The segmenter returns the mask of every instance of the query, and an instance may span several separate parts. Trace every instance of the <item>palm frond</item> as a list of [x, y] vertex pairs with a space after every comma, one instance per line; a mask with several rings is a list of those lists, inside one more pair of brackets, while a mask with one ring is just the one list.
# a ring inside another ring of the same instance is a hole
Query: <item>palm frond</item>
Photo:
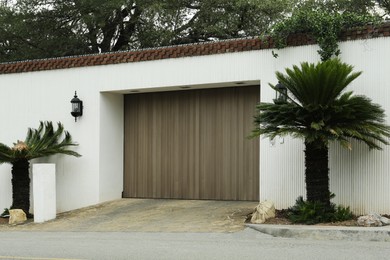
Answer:
[[29, 148], [27, 156], [29, 160], [30, 159], [48, 156], [56, 154], [63, 154], [70, 155], [78, 157], [81, 155], [74, 151], [67, 148], [73, 146], [77, 146], [77, 144], [73, 142], [72, 138], [69, 132], [65, 131], [63, 125], [60, 123], [57, 124], [57, 129], [55, 130], [53, 126], [52, 122], [40, 122], [40, 125], [38, 129], [29, 129], [27, 136], [25, 141]]
[[311, 64], [306, 62], [302, 63], [300, 67], [294, 65], [292, 69], [286, 68], [286, 74], [279, 72], [276, 73], [277, 78], [290, 92], [295, 99], [299, 101], [300, 104], [305, 105], [327, 105], [338, 97], [347, 86], [361, 74], [361, 72], [352, 73], [353, 67], [342, 62], [338, 59], [332, 59], [325, 62], [320, 62], [316, 64]]
[[12, 162], [13, 158], [13, 153], [12, 149], [8, 146], [4, 144], [0, 143], [0, 164], [7, 163], [8, 163]]
[[19, 141], [15, 143], [13, 149], [4, 144], [0, 143], [0, 164], [5, 163], [11, 163], [20, 159], [25, 159], [30, 160], [36, 158], [49, 156], [57, 154], [62, 154], [80, 157], [80, 154], [70, 149], [70, 147], [79, 145], [73, 141], [71, 135], [66, 131], [61, 123], [57, 123], [57, 129], [54, 128], [52, 122], [47, 121], [45, 122], [40, 122], [38, 129], [29, 128], [24, 142]]
[[38, 129], [33, 129], [29, 128], [28, 131], [27, 138], [26, 136], [25, 142], [28, 144], [32, 144], [37, 143], [37, 138], [40, 138], [42, 132], [44, 127], [43, 122], [40, 122]]
[[346, 148], [351, 149], [350, 138], [366, 143], [370, 149], [381, 149], [380, 143], [389, 145], [390, 129], [385, 120], [385, 112], [380, 105], [373, 103], [367, 96], [354, 95], [352, 91], [345, 92], [346, 87], [362, 73], [354, 73], [352, 66], [342, 63], [337, 59], [316, 64], [302, 63], [300, 67], [294, 65], [292, 69], [286, 69], [286, 74], [276, 73], [278, 79], [289, 91], [288, 101], [284, 104], [260, 103], [257, 107], [257, 114], [254, 121], [255, 125], [252, 136], [262, 135], [272, 139], [278, 136], [290, 135], [296, 138], [303, 138], [307, 142], [320, 141], [327, 145], [329, 141], [338, 141]]

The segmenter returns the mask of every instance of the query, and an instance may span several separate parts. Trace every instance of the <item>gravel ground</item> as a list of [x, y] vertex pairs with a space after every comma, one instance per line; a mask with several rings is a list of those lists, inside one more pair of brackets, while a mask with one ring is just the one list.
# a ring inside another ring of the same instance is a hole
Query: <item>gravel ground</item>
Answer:
[[93, 206], [58, 214], [56, 219], [43, 223], [33, 223], [32, 218], [23, 224], [12, 226], [5, 223], [0, 225], [0, 231], [92, 231], [115, 232], [119, 231], [154, 232], [236, 232], [244, 229], [246, 216], [257, 206], [258, 202], [232, 201], [185, 200], [147, 199], [121, 199]]

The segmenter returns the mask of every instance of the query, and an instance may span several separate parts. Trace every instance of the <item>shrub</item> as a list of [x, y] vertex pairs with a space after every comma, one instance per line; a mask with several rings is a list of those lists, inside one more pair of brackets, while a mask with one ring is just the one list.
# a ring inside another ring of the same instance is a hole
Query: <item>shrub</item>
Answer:
[[9, 209], [8, 208], [4, 208], [4, 210], [2, 214], [1, 213], [0, 217], [4, 217], [9, 216]]
[[336, 209], [335, 216], [335, 221], [340, 221], [349, 220], [353, 218], [354, 216], [350, 209], [350, 207], [344, 207], [340, 205], [338, 205]]
[[[305, 201], [302, 196], [297, 198], [295, 205], [289, 208], [289, 212], [288, 216], [290, 220], [294, 223], [300, 223], [312, 225], [312, 224], [328, 222], [343, 221], [348, 220], [353, 218], [353, 215], [349, 207], [344, 207], [340, 205], [336, 206], [333, 202], [328, 206], [321, 202], [317, 201], [315, 202]], [[331, 198], [335, 197], [331, 194]]]

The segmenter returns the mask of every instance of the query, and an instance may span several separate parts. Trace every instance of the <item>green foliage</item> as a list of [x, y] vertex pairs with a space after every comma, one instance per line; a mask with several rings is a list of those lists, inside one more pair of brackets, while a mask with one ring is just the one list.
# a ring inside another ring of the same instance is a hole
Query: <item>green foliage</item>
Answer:
[[345, 12], [361, 14], [369, 14], [376, 13], [377, 1], [375, 0], [303, 0], [298, 2], [298, 9], [305, 9], [309, 10], [320, 9], [325, 10], [331, 12]]
[[353, 213], [351, 212], [350, 207], [345, 207], [341, 205], [337, 205], [334, 215], [335, 221], [343, 221], [353, 219], [354, 217]]
[[276, 45], [278, 48], [282, 48], [286, 46], [287, 37], [292, 34], [300, 33], [304, 33], [314, 38], [320, 47], [319, 53], [322, 61], [330, 59], [333, 55], [337, 56], [341, 53], [338, 47], [338, 40], [343, 29], [361, 26], [371, 23], [377, 23], [382, 19], [379, 17], [371, 14], [367, 12], [359, 11], [355, 9], [354, 12], [347, 10], [340, 11], [341, 7], [337, 5], [337, 0], [336, 3], [326, 2], [322, 5], [318, 4], [306, 4], [297, 9], [291, 16], [280, 22], [275, 24], [271, 29], [270, 35], [276, 40]]
[[57, 154], [64, 154], [79, 157], [80, 155], [76, 152], [68, 149], [69, 147], [78, 145], [73, 142], [71, 135], [66, 131], [61, 123], [57, 123], [57, 129], [54, 129], [52, 122], [40, 122], [39, 128], [35, 129], [29, 128], [26, 138], [24, 142], [18, 141], [12, 148], [4, 144], [0, 143], [0, 164], [5, 163], [12, 163], [21, 159], [31, 160], [35, 158], [44, 157]]
[[[9, 4], [0, 4], [0, 62], [30, 59], [66, 56], [172, 45], [260, 35], [274, 26], [273, 32], [278, 39], [281, 47], [287, 34], [294, 33], [294, 27], [298, 32], [308, 26], [326, 26], [326, 30], [314, 30], [314, 33], [320, 34], [318, 41], [324, 38], [332, 39], [340, 26], [340, 15], [347, 26], [355, 26], [372, 20], [369, 14], [374, 12], [375, 0], [206, 0], [109, 0], [58, 0], [54, 1], [40, 0], [2, 1]], [[322, 44], [326, 50], [334, 47], [328, 39], [326, 44]], [[389, 1], [381, 1], [381, 5], [385, 10]]]
[[379, 1], [379, 6], [381, 7], [385, 14], [384, 16], [388, 16], [386, 17], [388, 18], [390, 14], [390, 0], [377, 0], [378, 3]]
[[145, 0], [141, 1], [129, 0], [58, 0], [54, 1], [38, 0], [17, 0], [15, 5], [0, 6], [0, 62], [5, 61], [54, 57], [123, 50], [216, 40], [258, 35], [269, 27], [270, 23], [280, 20], [286, 13], [290, 12], [296, 0], [197, 0]]
[[330, 141], [338, 141], [345, 147], [351, 150], [351, 138], [364, 142], [372, 149], [381, 149], [378, 143], [388, 144], [387, 138], [390, 137], [390, 128], [385, 122], [385, 114], [380, 105], [372, 103], [370, 99], [364, 96], [354, 95], [351, 91], [345, 92], [346, 88], [362, 73], [353, 71], [353, 67], [344, 63], [337, 59], [332, 59], [325, 62], [320, 62], [316, 64], [302, 63], [300, 67], [294, 65], [292, 69], [286, 69], [286, 73], [276, 72], [277, 79], [288, 89], [288, 102], [281, 105], [270, 103], [260, 103], [257, 107], [258, 113], [255, 117], [255, 128], [253, 132], [253, 136], [263, 135], [272, 139], [278, 136], [290, 135], [296, 138], [301, 138], [308, 142], [321, 139], [325, 146]]
[[331, 208], [326, 207], [324, 203], [318, 202], [314, 202], [304, 201], [302, 196], [298, 197], [294, 206], [288, 209], [289, 211], [288, 217], [293, 223], [316, 224], [316, 223], [329, 222], [332, 220], [333, 213]]
[[66, 131], [61, 123], [57, 123], [57, 129], [54, 129], [52, 122], [40, 122], [38, 129], [29, 128], [26, 136], [25, 141], [17, 141], [12, 148], [0, 142], [0, 164], [4, 163], [8, 163], [12, 164], [12, 183], [13, 203], [11, 208], [17, 208], [21, 209], [28, 214], [30, 206], [30, 193], [29, 164], [29, 160], [36, 158], [44, 157], [52, 155], [61, 154], [69, 155], [78, 157], [82, 156], [76, 152], [69, 149], [69, 147], [76, 146], [77, 144], [73, 142], [70, 134]]
[[8, 208], [4, 208], [4, 210], [2, 214], [1, 213], [0, 217], [4, 217], [9, 216], [9, 209]]
[[[304, 201], [302, 196], [297, 198], [295, 205], [288, 209], [289, 213], [288, 214], [289, 219], [294, 223], [300, 223], [312, 225], [313, 224], [329, 222], [342, 221], [353, 219], [353, 215], [349, 207], [337, 206], [332, 203], [328, 206], [321, 202], [315, 201], [317, 202]], [[334, 195], [330, 197], [331, 199]]]

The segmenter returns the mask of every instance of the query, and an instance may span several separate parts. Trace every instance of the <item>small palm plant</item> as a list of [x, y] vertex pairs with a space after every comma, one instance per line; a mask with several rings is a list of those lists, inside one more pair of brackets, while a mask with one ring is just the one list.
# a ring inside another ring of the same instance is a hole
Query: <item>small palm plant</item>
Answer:
[[0, 142], [0, 164], [4, 163], [8, 163], [12, 164], [12, 187], [13, 203], [10, 209], [22, 209], [29, 216], [30, 200], [29, 160], [33, 159], [58, 154], [64, 154], [79, 157], [80, 155], [76, 152], [68, 149], [68, 147], [78, 145], [73, 142], [70, 134], [66, 131], [61, 123], [58, 123], [56, 131], [51, 122], [40, 122], [39, 129], [33, 129], [29, 128], [25, 141], [17, 141], [12, 148]]
[[[305, 179], [308, 202], [319, 202], [330, 208], [329, 174], [328, 157], [329, 141], [335, 141], [340, 142], [342, 146], [352, 150], [351, 139], [355, 139], [364, 142], [372, 149], [381, 149], [379, 143], [388, 144], [388, 138], [390, 134], [390, 127], [385, 124], [385, 116], [384, 111], [378, 104], [374, 104], [369, 98], [359, 95], [355, 95], [351, 92], [344, 92], [348, 85], [359, 76], [362, 72], [353, 72], [353, 67], [342, 62], [338, 58], [315, 64], [302, 63], [301, 67], [295, 66], [291, 69], [286, 69], [286, 74], [277, 72], [276, 77], [287, 89], [287, 100], [284, 104], [260, 103], [257, 107], [258, 112], [255, 118], [255, 128], [253, 132], [254, 136], [262, 135], [272, 139], [276, 137], [289, 135], [295, 138], [300, 138], [304, 140], [305, 148]], [[277, 91], [274, 85], [269, 85]]]

